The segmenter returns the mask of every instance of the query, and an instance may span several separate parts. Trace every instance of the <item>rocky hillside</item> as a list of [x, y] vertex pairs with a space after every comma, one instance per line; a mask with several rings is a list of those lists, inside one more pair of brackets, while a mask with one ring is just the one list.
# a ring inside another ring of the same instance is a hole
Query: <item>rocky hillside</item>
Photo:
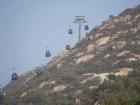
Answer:
[[[55, 57], [46, 66], [42, 67], [39, 74], [37, 69], [25, 75], [20, 77], [17, 81], [11, 81], [4, 89], [6, 94], [4, 101], [4, 105], [76, 105], [74, 104], [81, 105], [119, 105], [120, 100], [123, 102], [128, 101], [130, 104], [126, 103], [120, 105], [140, 105], [135, 103], [140, 102], [140, 95], [139, 97], [140, 89], [139, 83], [140, 79], [140, 25], [140, 6], [136, 6], [138, 7], [127, 9], [117, 16], [113, 16], [111, 15], [107, 21], [103, 21], [101, 25], [93, 29], [78, 43], [69, 52], [65, 51], [59, 54]], [[129, 99], [128, 97], [133, 97], [128, 100], [125, 99]], [[131, 94], [127, 91], [132, 91]], [[119, 100], [119, 99], [122, 95], [122, 98]], [[136, 98], [132, 95], [137, 96]], [[133, 100], [134, 104], [131, 103]], [[113, 99], [113, 104], [111, 102]]]

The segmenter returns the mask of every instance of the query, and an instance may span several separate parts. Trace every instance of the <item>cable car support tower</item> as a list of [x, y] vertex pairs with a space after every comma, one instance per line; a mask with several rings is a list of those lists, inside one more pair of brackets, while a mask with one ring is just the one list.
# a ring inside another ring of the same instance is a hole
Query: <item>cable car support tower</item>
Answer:
[[86, 23], [87, 22], [85, 18], [85, 16], [75, 16], [75, 19], [73, 23], [78, 23], [79, 25], [79, 43], [81, 39], [81, 25], [82, 23]]

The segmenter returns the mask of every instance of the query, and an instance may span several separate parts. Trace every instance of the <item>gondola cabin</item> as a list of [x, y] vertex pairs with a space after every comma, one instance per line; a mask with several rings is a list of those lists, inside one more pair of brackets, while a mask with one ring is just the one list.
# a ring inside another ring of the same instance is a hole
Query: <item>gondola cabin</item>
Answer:
[[65, 50], [70, 50], [71, 48], [69, 44], [67, 44], [65, 48], [67, 49]]
[[89, 26], [87, 25], [85, 25], [85, 30], [89, 30]]
[[51, 57], [51, 55], [50, 51], [47, 50], [46, 53], [46, 57]]
[[36, 75], [40, 75], [42, 72], [40, 67], [35, 68], [37, 69], [36, 73], [38, 74]]
[[87, 32], [86, 35], [86, 40], [90, 40], [90, 36]]
[[12, 80], [17, 80], [18, 78], [18, 77], [17, 73], [13, 73], [11, 77]]
[[69, 29], [68, 34], [73, 34], [73, 30], [71, 29]]

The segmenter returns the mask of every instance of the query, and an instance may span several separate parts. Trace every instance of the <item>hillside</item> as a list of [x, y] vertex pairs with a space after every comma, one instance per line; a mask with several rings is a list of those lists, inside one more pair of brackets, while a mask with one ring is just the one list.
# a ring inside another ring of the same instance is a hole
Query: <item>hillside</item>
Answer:
[[[59, 54], [55, 57], [45, 66], [41, 68], [41, 74], [37, 73], [37, 69], [20, 77], [17, 81], [11, 81], [4, 89], [6, 94], [5, 96], [3, 105], [76, 105], [136, 105], [140, 104], [140, 57], [140, 6], [136, 6], [138, 7], [127, 9], [117, 16], [111, 16], [107, 21], [103, 21], [101, 25], [93, 29], [89, 32], [85, 38], [84, 38], [78, 43], [69, 51], [65, 51]], [[118, 103], [122, 101], [122, 104]]]

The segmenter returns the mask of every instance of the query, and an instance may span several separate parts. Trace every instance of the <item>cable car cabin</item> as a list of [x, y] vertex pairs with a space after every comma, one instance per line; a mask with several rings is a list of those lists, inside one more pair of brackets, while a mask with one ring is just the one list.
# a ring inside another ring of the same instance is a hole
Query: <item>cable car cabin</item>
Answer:
[[40, 75], [42, 72], [40, 67], [37, 67], [37, 72], [36, 70], [37, 75]]
[[46, 51], [46, 57], [50, 57], [51, 55], [50, 51]]
[[90, 37], [88, 33], [86, 33], [86, 40], [90, 40]]
[[89, 26], [87, 25], [85, 25], [85, 30], [89, 30]]
[[2, 92], [0, 92], [0, 104], [2, 104], [4, 100], [4, 96]]
[[37, 70], [37, 75], [40, 75], [42, 73], [41, 70]]
[[18, 78], [18, 77], [17, 73], [13, 73], [11, 77], [12, 80], [17, 80]]
[[69, 29], [68, 33], [71, 34], [73, 34], [73, 30], [71, 29]]
[[70, 45], [67, 44], [65, 48], [67, 49], [65, 50], [70, 50], [70, 48], [71, 50]]

